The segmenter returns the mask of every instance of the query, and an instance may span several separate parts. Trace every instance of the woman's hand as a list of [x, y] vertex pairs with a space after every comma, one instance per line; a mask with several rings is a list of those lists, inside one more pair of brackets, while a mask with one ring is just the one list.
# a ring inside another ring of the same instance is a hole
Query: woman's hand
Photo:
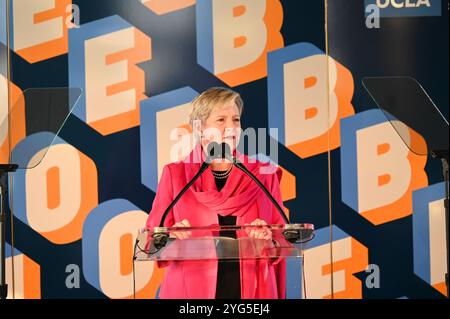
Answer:
[[[171, 232], [170, 234], [170, 238], [174, 238], [182, 240], [184, 239], [188, 239], [191, 235], [191, 232], [189, 231], [177, 231], [175, 232]], [[172, 227], [191, 227], [189, 221], [186, 219], [185, 219], [180, 222], [174, 224]]]
[[[247, 234], [252, 238], [268, 240], [272, 238], [272, 233], [267, 227], [255, 228], [257, 227], [253, 228], [249, 227], [251, 228], [246, 229]], [[248, 224], [244, 224], [247, 226], [247, 225], [260, 226], [267, 225], [267, 223], [263, 220], [259, 219], [255, 219], [252, 223]]]

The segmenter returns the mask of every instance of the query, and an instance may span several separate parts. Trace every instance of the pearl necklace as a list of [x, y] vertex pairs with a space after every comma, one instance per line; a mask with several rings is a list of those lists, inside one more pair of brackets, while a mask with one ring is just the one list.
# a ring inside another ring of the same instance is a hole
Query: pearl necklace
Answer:
[[223, 179], [228, 177], [231, 172], [231, 171], [233, 167], [232, 164], [229, 169], [226, 171], [222, 173], [217, 173], [213, 171], [211, 171], [213, 175], [216, 179]]

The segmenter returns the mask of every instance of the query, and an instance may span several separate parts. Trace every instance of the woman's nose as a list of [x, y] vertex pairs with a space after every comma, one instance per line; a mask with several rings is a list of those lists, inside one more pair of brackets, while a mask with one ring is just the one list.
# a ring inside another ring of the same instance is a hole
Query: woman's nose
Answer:
[[222, 136], [235, 135], [233, 134], [235, 129], [234, 127], [227, 127], [223, 132]]

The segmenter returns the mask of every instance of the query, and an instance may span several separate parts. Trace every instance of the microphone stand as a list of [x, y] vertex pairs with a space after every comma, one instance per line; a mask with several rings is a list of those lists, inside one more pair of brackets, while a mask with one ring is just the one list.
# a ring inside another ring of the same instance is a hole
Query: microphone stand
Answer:
[[203, 173], [209, 166], [210, 161], [206, 160], [207, 161], [203, 162], [198, 172], [189, 182], [178, 194], [164, 212], [160, 222], [159, 227], [154, 227], [154, 232], [152, 236], [154, 240], [153, 239], [153, 244], [156, 250], [159, 250], [166, 245], [170, 234], [167, 233], [167, 229], [164, 225], [165, 220], [168, 214], [175, 205], [183, 195], [195, 182]]
[[225, 158], [232, 162], [233, 165], [243, 172], [253, 180], [263, 191], [275, 207], [283, 219], [285, 223], [285, 229], [283, 232], [285, 239], [292, 243], [299, 241], [302, 237], [299, 229], [295, 229], [295, 227], [292, 227], [289, 220], [285, 214], [283, 210], [279, 204], [268, 190], [255, 175], [248, 170], [239, 160], [231, 155], [231, 151], [229, 145], [225, 143], [221, 143], [221, 152], [222, 158]]
[[290, 222], [283, 210], [279, 204], [268, 190], [255, 175], [250, 172], [239, 160], [233, 157], [230, 157], [229, 160], [231, 160], [234, 166], [243, 172], [248, 176], [262, 189], [265, 194], [276, 208], [285, 222], [285, 228], [287, 229], [282, 232], [286, 240], [292, 243], [298, 242], [301, 238], [300, 230], [293, 228], [295, 227], [290, 227]]
[[279, 204], [275, 199], [273, 196], [261, 182], [258, 178], [247, 169], [240, 161], [233, 157], [231, 160], [234, 166], [235, 166], [240, 170], [242, 171], [252, 179], [263, 191], [273, 204], [276, 208], [280, 214], [286, 224], [289, 224], [290, 222], [283, 210]]
[[159, 227], [155, 227], [152, 237], [153, 239], [152, 244], [157, 252], [166, 245], [169, 238], [168, 229], [164, 225], [166, 217], [175, 205], [184, 194], [204, 172], [209, 166], [213, 159], [228, 159], [231, 163], [254, 181], [262, 190], [279, 212], [285, 223], [285, 229], [283, 233], [285, 239], [292, 243], [294, 243], [301, 239], [301, 235], [300, 230], [290, 226], [290, 222], [279, 204], [272, 195], [256, 176], [249, 171], [239, 160], [232, 156], [229, 145], [225, 143], [220, 144], [213, 142], [208, 147], [208, 154], [210, 154], [202, 164], [198, 172], [178, 194], [164, 212], [160, 222]]
[[213, 142], [208, 145], [208, 149], [207, 154], [210, 154], [202, 164], [199, 170], [193, 178], [189, 182], [177, 195], [171, 203], [164, 212], [160, 222], [159, 227], [154, 227], [154, 232], [152, 236], [153, 240], [152, 243], [157, 252], [166, 245], [169, 237], [168, 231], [164, 224], [166, 218], [169, 213], [175, 205], [184, 194], [195, 182], [204, 172], [209, 166], [212, 160], [216, 159], [223, 158], [223, 156], [220, 152], [220, 146], [217, 142]]

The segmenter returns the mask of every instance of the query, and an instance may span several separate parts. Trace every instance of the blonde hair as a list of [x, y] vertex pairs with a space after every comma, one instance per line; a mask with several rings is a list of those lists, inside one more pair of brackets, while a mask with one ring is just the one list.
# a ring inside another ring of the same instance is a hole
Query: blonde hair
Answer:
[[193, 126], [194, 121], [199, 120], [204, 123], [214, 109], [219, 106], [225, 103], [230, 101], [234, 101], [239, 111], [240, 116], [243, 111], [243, 101], [239, 93], [227, 88], [219, 87], [212, 87], [202, 93], [194, 99], [191, 103], [193, 108], [189, 118], [191, 126]]

